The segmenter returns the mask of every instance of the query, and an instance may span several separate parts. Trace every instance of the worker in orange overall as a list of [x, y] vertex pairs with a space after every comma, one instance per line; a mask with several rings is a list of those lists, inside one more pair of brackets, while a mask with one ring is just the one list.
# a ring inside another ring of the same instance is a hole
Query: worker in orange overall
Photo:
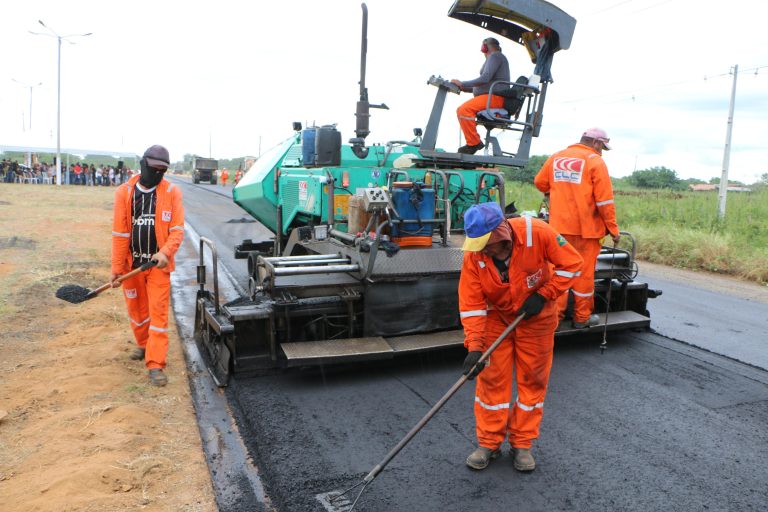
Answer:
[[[538, 438], [544, 403], [553, 356], [554, 333], [558, 323], [556, 299], [567, 290], [581, 269], [582, 258], [570, 244], [544, 221], [528, 217], [506, 219], [498, 203], [483, 203], [469, 208], [464, 217], [466, 239], [463, 247], [465, 251], [459, 284], [459, 308], [468, 352], [463, 365], [463, 372], [471, 379], [477, 376], [474, 406], [478, 447], [466, 458], [466, 464], [473, 469], [483, 469], [502, 452], [500, 448], [507, 436], [513, 452], [513, 467], [519, 471], [533, 471], [536, 463], [531, 453], [532, 441]], [[508, 323], [524, 312], [525, 317], [491, 355], [485, 364], [473, 369], [484, 351], [502, 334]], [[513, 371], [515, 375], [518, 396], [512, 399]]]
[[[134, 176], [118, 188], [115, 195], [112, 241], [112, 271], [111, 279], [114, 288], [122, 285], [132, 329], [138, 348], [129, 356], [135, 360], [144, 360], [149, 373], [150, 384], [163, 387], [168, 381], [164, 373], [168, 344], [168, 318], [170, 294], [170, 274], [174, 269], [174, 256], [183, 240], [184, 228], [184, 214], [181, 189], [163, 178], [170, 164], [169, 151], [162, 146], [154, 145], [147, 149], [140, 162], [142, 174]], [[151, 261], [156, 262], [156, 266], [120, 283], [114, 282], [118, 277]]]
[[220, 176], [221, 180], [222, 186], [226, 187], [226, 183], [228, 179], [229, 175], [227, 169], [225, 168], [223, 168]]
[[[485, 147], [477, 131], [476, 115], [480, 111], [488, 108], [488, 99], [491, 86], [496, 81], [510, 81], [510, 72], [507, 58], [502, 53], [499, 41], [494, 38], [490, 37], [483, 40], [480, 51], [484, 54], [485, 59], [480, 71], [480, 76], [472, 80], [462, 81], [455, 79], [450, 81], [464, 92], [472, 91], [474, 97], [458, 107], [457, 114], [460, 126], [467, 144], [459, 148], [457, 152], [467, 154], [472, 154]], [[504, 97], [491, 94], [490, 108], [503, 108]], [[498, 89], [508, 89], [508, 84], [499, 84]]]
[[[580, 276], [572, 282], [574, 302], [572, 325], [577, 328], [584, 328], [599, 324], [599, 316], [594, 313], [594, 275], [597, 259], [601, 249], [601, 239], [610, 234], [615, 246], [621, 238], [617, 222], [612, 185], [607, 167], [601, 155], [603, 150], [610, 150], [609, 139], [605, 131], [599, 128], [590, 128], [584, 132], [578, 144], [573, 144], [549, 157], [534, 179], [535, 186], [549, 198], [550, 211], [549, 224], [560, 233], [579, 251], [585, 262]], [[563, 319], [567, 308], [568, 295], [564, 294], [559, 302], [559, 317]]]
[[234, 181], [234, 185], [237, 185], [242, 178], [243, 174], [243, 173], [242, 169], [238, 169], [235, 174]]

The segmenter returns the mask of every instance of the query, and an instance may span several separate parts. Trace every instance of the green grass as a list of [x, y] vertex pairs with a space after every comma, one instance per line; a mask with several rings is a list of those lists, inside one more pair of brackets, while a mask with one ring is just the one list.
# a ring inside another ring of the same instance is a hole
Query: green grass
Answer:
[[[632, 233], [636, 237], [638, 258], [657, 263], [683, 268], [709, 271], [732, 275], [762, 283], [768, 283], [768, 187], [749, 193], [728, 193], [725, 219], [718, 218], [718, 197], [716, 192], [678, 192], [666, 190], [616, 189], [615, 194], [618, 222], [621, 229]], [[508, 200], [514, 200], [519, 210], [538, 210], [542, 196], [532, 185], [508, 182], [506, 186]]]

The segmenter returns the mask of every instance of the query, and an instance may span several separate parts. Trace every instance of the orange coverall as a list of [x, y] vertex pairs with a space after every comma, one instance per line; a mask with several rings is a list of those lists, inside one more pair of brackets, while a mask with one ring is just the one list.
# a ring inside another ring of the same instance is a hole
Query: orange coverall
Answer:
[[221, 174], [221, 178], [222, 186], [226, 186], [226, 183], [228, 179], [229, 175], [227, 170], [225, 169], [224, 169]]
[[[510, 322], [528, 296], [536, 292], [548, 300], [539, 314], [521, 322], [516, 329], [490, 356], [488, 365], [477, 377], [475, 403], [476, 431], [480, 446], [492, 449], [499, 448], [508, 433], [510, 444], [516, 448], [530, 448], [533, 440], [538, 437], [553, 355], [554, 333], [558, 323], [555, 299], [569, 288], [573, 277], [577, 275], [582, 265], [582, 259], [576, 250], [543, 221], [526, 217], [508, 219], [513, 235], [513, 247], [508, 270], [509, 282], [504, 284], [491, 258], [481, 252], [465, 252], [459, 285], [459, 301], [460, 315], [465, 334], [465, 346], [470, 351], [485, 351], [507, 327], [501, 316]], [[512, 402], [512, 376], [515, 368], [518, 398]]]
[[[122, 286], [134, 336], [139, 347], [146, 349], [145, 362], [148, 369], [165, 368], [168, 343], [168, 314], [170, 294], [170, 274], [175, 268], [174, 256], [183, 239], [184, 229], [184, 214], [181, 189], [164, 179], [156, 187], [157, 199], [155, 213], [155, 232], [158, 249], [170, 259], [168, 265], [162, 269], [154, 267], [122, 282]], [[133, 217], [131, 206], [134, 189], [141, 175], [136, 175], [116, 190], [115, 199], [112, 239], [112, 273], [123, 275], [130, 271], [132, 264], [131, 237]]]
[[[550, 225], [561, 234], [577, 249], [584, 259], [584, 266], [580, 276], [573, 281], [574, 306], [573, 321], [586, 323], [594, 308], [594, 272], [601, 246], [600, 241], [606, 234], [619, 235], [619, 229], [617, 223], [612, 185], [605, 162], [595, 149], [582, 144], [575, 144], [549, 157], [534, 179], [535, 186], [542, 192], [550, 195]], [[564, 316], [567, 305], [567, 293], [559, 299], [558, 309], [560, 318]]]
[[[457, 108], [457, 115], [461, 129], [465, 137], [467, 146], [476, 146], [482, 142], [480, 135], [478, 135], [476, 117], [478, 112], [486, 109], [488, 105], [488, 94], [482, 94], [471, 99], [465, 102]], [[502, 108], [504, 104], [504, 98], [493, 94], [491, 98], [490, 108]]]

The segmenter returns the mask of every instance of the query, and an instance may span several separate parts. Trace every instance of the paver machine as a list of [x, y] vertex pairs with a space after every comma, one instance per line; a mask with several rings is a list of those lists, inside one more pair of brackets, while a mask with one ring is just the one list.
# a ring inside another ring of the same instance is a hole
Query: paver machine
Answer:
[[[217, 281], [212, 290], [206, 287], [206, 254], [211, 253], [216, 270], [216, 249], [207, 239], [201, 239], [195, 334], [208, 359], [212, 375], [223, 386], [235, 371], [379, 359], [463, 344], [463, 332], [459, 321], [457, 289], [462, 260], [463, 214], [475, 202], [496, 201], [506, 208], [503, 167], [525, 167], [532, 138], [539, 135], [553, 55], [569, 47], [576, 20], [555, 6], [542, 0], [457, 0], [447, 15], [480, 27], [520, 45], [534, 63], [531, 76], [493, 84], [493, 92], [505, 96], [505, 108], [480, 112], [478, 122], [487, 130], [485, 154], [463, 154], [436, 149], [439, 121], [447, 95], [460, 92], [449, 81], [433, 76], [426, 81], [437, 92], [425, 130], [415, 129], [411, 138], [366, 146], [371, 108], [388, 108], [370, 103], [365, 82], [367, 9], [363, 3], [360, 92], [357, 103], [355, 136], [343, 145], [341, 134], [334, 125], [304, 127], [295, 122], [293, 135], [257, 160], [233, 191], [234, 201], [275, 234], [269, 240], [245, 240], [235, 247], [236, 258], [246, 259], [249, 277], [246, 297], [220, 305]], [[650, 321], [646, 307], [650, 293], [646, 284], [635, 282], [634, 250], [606, 248], [597, 265], [597, 310], [605, 312], [607, 291], [611, 287], [609, 329], [646, 328]], [[503, 151], [495, 134], [504, 130], [518, 135], [515, 151]], [[558, 335], [574, 332], [563, 325]]]

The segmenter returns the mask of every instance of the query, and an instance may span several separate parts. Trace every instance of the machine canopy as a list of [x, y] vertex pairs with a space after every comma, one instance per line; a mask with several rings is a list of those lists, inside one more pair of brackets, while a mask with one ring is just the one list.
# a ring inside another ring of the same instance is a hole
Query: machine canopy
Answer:
[[575, 19], [554, 5], [544, 0], [456, 0], [449, 11], [448, 16], [476, 25], [526, 47], [533, 62], [536, 66], [534, 73], [540, 76], [542, 81], [552, 82], [551, 69], [552, 55], [560, 49], [569, 49], [576, 23]]

